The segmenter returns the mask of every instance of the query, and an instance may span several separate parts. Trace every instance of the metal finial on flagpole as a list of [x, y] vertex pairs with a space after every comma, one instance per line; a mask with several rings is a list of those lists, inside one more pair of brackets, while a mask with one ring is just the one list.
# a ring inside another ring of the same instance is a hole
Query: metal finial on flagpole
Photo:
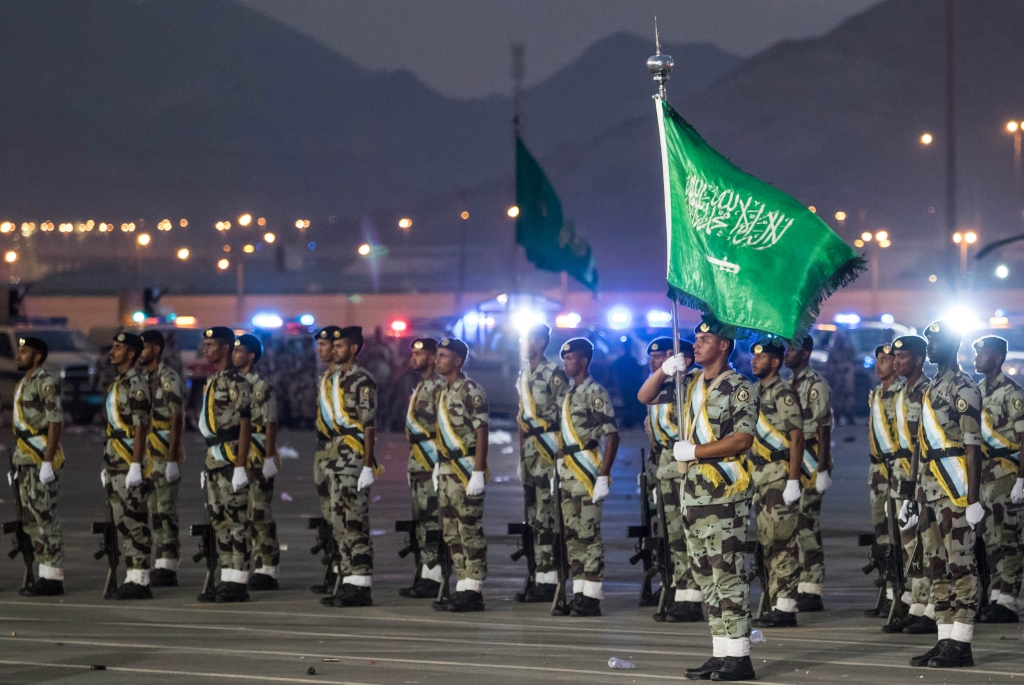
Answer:
[[669, 75], [674, 65], [674, 61], [671, 56], [661, 54], [660, 37], [658, 32], [656, 16], [655, 18], [655, 28], [656, 54], [647, 60], [647, 66], [654, 79], [658, 84], [659, 90], [658, 96], [662, 99], [665, 99], [666, 95], [665, 83], [669, 80]]

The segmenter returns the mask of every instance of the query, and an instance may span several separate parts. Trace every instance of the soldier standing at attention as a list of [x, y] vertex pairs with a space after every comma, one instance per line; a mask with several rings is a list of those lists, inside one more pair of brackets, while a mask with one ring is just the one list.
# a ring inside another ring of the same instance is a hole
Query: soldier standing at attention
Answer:
[[989, 335], [974, 342], [976, 371], [985, 375], [979, 387], [982, 397], [982, 453], [984, 457], [980, 497], [987, 514], [981, 525], [991, 576], [989, 603], [977, 618], [982, 623], [1019, 623], [1014, 593], [1021, 580], [1022, 563], [1020, 542], [1024, 517], [1021, 506], [1024, 502], [1024, 474], [1020, 462], [1021, 437], [1024, 433], [1024, 390], [1001, 371], [1007, 352], [1007, 340]]
[[753, 374], [759, 378], [755, 387], [759, 401], [759, 412], [755, 438], [750, 454], [752, 464], [753, 504], [756, 510], [758, 539], [762, 546], [769, 579], [768, 588], [762, 588], [773, 600], [773, 610], [754, 621], [756, 627], [795, 627], [797, 623], [797, 589], [800, 575], [799, 552], [796, 536], [800, 490], [800, 471], [804, 448], [803, 417], [797, 394], [789, 383], [779, 375], [785, 353], [785, 343], [777, 337], [766, 337], [751, 346]]
[[805, 447], [801, 473], [802, 490], [797, 535], [802, 571], [798, 588], [798, 607], [801, 612], [823, 611], [822, 595], [825, 571], [820, 522], [823, 494], [831, 485], [832, 458], [831, 453], [831, 433], [833, 421], [830, 389], [823, 376], [810, 368], [809, 362], [814, 343], [809, 335], [798, 344], [791, 343], [786, 347], [785, 364], [792, 372], [791, 385], [798, 395], [803, 412]]
[[419, 338], [412, 342], [411, 367], [420, 377], [410, 397], [406, 418], [406, 436], [410, 443], [410, 455], [408, 463], [408, 478], [411, 491], [411, 503], [421, 567], [418, 579], [412, 587], [399, 589], [400, 595], [412, 598], [437, 598], [443, 574], [435, 545], [426, 545], [427, 531], [439, 530], [438, 494], [431, 476], [439, 460], [437, 428], [437, 396], [446, 385], [445, 379], [436, 372], [435, 364], [438, 342], [431, 338]]
[[[334, 442], [338, 436], [333, 403], [333, 378], [336, 373], [333, 342], [340, 337], [341, 328], [331, 325], [323, 328], [316, 334], [316, 352], [325, 369], [317, 385], [317, 407], [315, 423], [315, 429], [317, 441], [313, 467], [313, 477], [319, 500], [321, 515], [328, 524], [333, 520], [329, 485], [326, 474], [327, 465], [335, 459]], [[332, 592], [336, 583], [337, 566], [326, 573], [324, 585], [314, 585], [309, 589], [316, 594], [326, 594]]]
[[12, 404], [12, 427], [17, 440], [12, 458], [13, 476], [21, 500], [24, 529], [31, 539], [38, 562], [38, 578], [31, 586], [18, 590], [22, 596], [45, 596], [64, 595], [64, 554], [61, 527], [56, 513], [59, 485], [57, 474], [65, 460], [60, 441], [63, 418], [59, 380], [41, 367], [48, 355], [48, 346], [41, 338], [27, 336], [20, 339], [17, 355], [18, 369], [26, 373], [16, 387]]
[[676, 372], [684, 374], [684, 382], [693, 366], [693, 345], [686, 341], [680, 341], [680, 355], [673, 356], [673, 340], [666, 336], [652, 340], [647, 349], [651, 373], [638, 394], [638, 400], [649, 407], [646, 425], [651, 444], [654, 473], [648, 472], [649, 482], [657, 485], [664, 509], [669, 547], [672, 553], [673, 569], [674, 600], [665, 612], [654, 614], [653, 619], [660, 622], [700, 622], [704, 621], [703, 596], [692, 571], [687, 550], [681, 503], [683, 476], [676, 464], [673, 454], [674, 443], [679, 440], [675, 378]]
[[263, 354], [263, 344], [255, 335], [245, 334], [236, 339], [231, 361], [250, 385], [252, 396], [251, 419], [252, 432], [248, 464], [249, 498], [247, 514], [251, 529], [253, 555], [255, 559], [253, 574], [249, 578], [248, 588], [253, 591], [279, 590], [278, 569], [280, 561], [280, 548], [272, 508], [275, 478], [280, 466], [280, 458], [277, 452], [278, 419], [276, 398], [271, 384], [254, 369]]
[[439, 394], [437, 402], [440, 458], [433, 472], [433, 481], [439, 497], [444, 541], [449, 546], [457, 579], [456, 590], [449, 602], [437, 601], [431, 605], [435, 610], [457, 612], [484, 611], [482, 584], [487, 572], [487, 547], [482, 525], [485, 485], [487, 477], [488, 427], [489, 420], [487, 400], [483, 388], [463, 373], [462, 368], [468, 355], [468, 346], [460, 339], [448, 338], [439, 343], [436, 359], [436, 370], [446, 381]]
[[205, 330], [202, 346], [204, 357], [217, 369], [206, 381], [198, 427], [206, 442], [206, 461], [202, 480], [205, 485], [210, 522], [216, 533], [222, 581], [209, 592], [197, 596], [199, 602], [248, 602], [248, 571], [251, 555], [251, 541], [247, 514], [249, 495], [249, 483], [247, 471], [251, 440], [251, 412], [252, 398], [250, 385], [231, 362], [235, 336], [231, 328], [217, 326]]
[[[572, 617], [601, 616], [600, 602], [603, 598], [604, 546], [601, 534], [602, 501], [609, 495], [611, 470], [620, 441], [609, 393], [589, 375], [589, 367], [593, 357], [593, 344], [585, 338], [573, 338], [563, 345], [560, 352], [566, 376], [572, 380], [572, 385], [565, 397], [561, 409], [561, 426], [562, 446], [557, 464], [562, 490], [562, 512], [565, 542], [573, 583]], [[603, 459], [600, 442], [604, 440]]]
[[110, 361], [118, 373], [110, 387], [106, 400], [107, 432], [101, 476], [112, 512], [112, 517], [120, 535], [127, 569], [125, 581], [113, 595], [113, 599], [151, 599], [150, 557], [152, 539], [148, 516], [147, 499], [151, 484], [144, 459], [151, 412], [151, 398], [148, 384], [134, 366], [144, 347], [141, 336], [131, 333], [123, 332], [116, 335], [109, 354]]
[[752, 385], [728, 364], [734, 345], [733, 330], [714, 319], [705, 317], [695, 330], [694, 359], [702, 368], [691, 371], [688, 378], [681, 439], [672, 450], [680, 472], [685, 472], [683, 504], [687, 543], [693, 571], [708, 607], [710, 628], [713, 640], [713, 656], [701, 666], [685, 670], [686, 679], [751, 680], [756, 676], [750, 658], [750, 632], [749, 587], [742, 575], [744, 542], [749, 521], [750, 479], [746, 456], [753, 443], [757, 420], [757, 402]]
[[152, 490], [149, 496], [148, 507], [151, 514], [154, 552], [154, 567], [151, 573], [151, 586], [178, 586], [176, 572], [180, 558], [179, 523], [177, 505], [180, 475], [180, 465], [184, 459], [184, 448], [181, 440], [184, 424], [183, 387], [180, 375], [162, 360], [165, 347], [164, 336], [158, 330], [146, 330], [141, 335], [144, 346], [139, 358], [139, 364], [150, 389], [152, 401], [151, 428], [148, 437], [148, 458], [152, 473]]
[[528, 592], [515, 594], [514, 600], [524, 602], [552, 602], [557, 589], [558, 572], [555, 566], [553, 547], [555, 516], [551, 482], [559, 445], [558, 413], [569, 384], [564, 372], [546, 358], [544, 353], [550, 341], [550, 328], [544, 324], [539, 324], [530, 329], [526, 340], [527, 363], [520, 371], [516, 386], [519, 397], [519, 435], [521, 460], [518, 469], [524, 489], [527, 524], [531, 526], [536, 567], [535, 584]]
[[332, 403], [337, 436], [334, 440], [330, 460], [325, 464], [326, 480], [330, 490], [331, 524], [339, 552], [339, 569], [334, 594], [320, 599], [322, 605], [339, 607], [372, 606], [373, 557], [369, 516], [370, 488], [375, 481], [375, 424], [377, 405], [377, 384], [373, 377], [356, 362], [364, 341], [361, 326], [349, 326], [338, 331], [333, 337], [335, 373], [332, 379]]

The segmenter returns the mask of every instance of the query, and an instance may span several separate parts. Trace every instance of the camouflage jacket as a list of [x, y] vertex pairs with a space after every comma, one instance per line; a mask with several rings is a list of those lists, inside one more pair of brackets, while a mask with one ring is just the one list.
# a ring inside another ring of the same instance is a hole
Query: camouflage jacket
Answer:
[[569, 384], [564, 371], [545, 357], [533, 371], [527, 363], [521, 370], [517, 382], [517, 390], [519, 397], [519, 423], [524, 435], [537, 428], [546, 432], [557, 431], [560, 408]]
[[797, 393], [803, 415], [803, 426], [806, 442], [809, 448], [816, 452], [817, 435], [819, 427], [831, 427], [833, 422], [830, 388], [822, 375], [807, 366], [792, 376], [791, 385]]
[[868, 399], [869, 411], [869, 452], [872, 463], [879, 463], [886, 458], [891, 458], [899, 447], [896, 426], [896, 402], [900, 392], [904, 385], [903, 380], [898, 378], [886, 388], [880, 384], [870, 391]]
[[983, 463], [983, 482], [988, 482], [1009, 475], [1017, 476], [1021, 435], [1024, 435], [1024, 389], [1000, 371], [991, 385], [985, 378], [981, 382], [979, 388], [982, 395], [982, 449], [986, 458]]
[[[269, 382], [256, 371], [253, 370], [243, 375], [250, 386], [252, 394], [251, 411], [252, 433], [251, 445], [249, 457], [249, 466], [253, 468], [261, 468], [266, 454], [266, 428], [268, 423], [276, 423], [278, 419], [276, 399], [273, 389]], [[279, 456], [277, 460], [279, 466]]]
[[245, 466], [237, 463], [240, 424], [243, 419], [251, 419], [251, 410], [252, 396], [250, 384], [236, 368], [229, 366], [225, 369], [216, 372], [208, 378], [203, 395], [203, 404], [199, 418], [199, 429], [206, 441], [206, 468], [215, 469], [231, 465]]
[[[148, 383], [152, 399], [151, 422], [151, 429], [148, 439], [148, 455], [158, 460], [165, 460], [168, 454], [170, 438], [170, 423], [172, 414], [183, 412], [183, 385], [180, 375], [170, 367], [160, 361], [156, 373], [151, 374], [144, 368], [140, 368], [140, 372]], [[179, 450], [179, 460], [184, 457], [183, 444]]]
[[410, 444], [410, 455], [408, 463], [409, 473], [431, 472], [438, 459], [437, 434], [437, 401], [440, 391], [446, 387], [446, 380], [437, 373], [427, 379], [420, 378], [411, 395], [407, 411], [405, 432]]
[[127, 473], [132, 460], [136, 428], [149, 424], [152, 405], [152, 401], [148, 381], [133, 367], [126, 372], [117, 376], [112, 383], [108, 391], [106, 403], [107, 423], [107, 438], [104, 455], [105, 466], [110, 470]]
[[442, 462], [449, 462], [455, 458], [476, 455], [476, 430], [489, 424], [488, 405], [484, 389], [470, 378], [462, 376], [450, 387], [443, 385], [438, 397], [438, 427], [440, 439], [438, 443]]
[[347, 454], [363, 456], [365, 452], [364, 437], [366, 428], [374, 428], [377, 408], [377, 384], [373, 376], [358, 364], [353, 364], [346, 370], [339, 368], [331, 380], [332, 394], [332, 405], [334, 412], [334, 420], [338, 435], [337, 442], [338, 450]]
[[969, 375], [956, 368], [935, 377], [928, 385], [922, 398], [920, 434], [921, 462], [919, 470], [920, 484], [926, 501], [934, 501], [947, 495], [961, 506], [966, 506], [967, 476], [963, 450], [966, 445], [981, 445], [981, 394], [977, 385]]
[[609, 393], [589, 375], [580, 385], [573, 384], [564, 396], [561, 411], [562, 466], [559, 475], [563, 478], [574, 478], [584, 483], [590, 492], [603, 466], [603, 456], [600, 445], [601, 439], [618, 432], [614, 412]]
[[327, 443], [337, 436], [333, 403], [332, 390], [333, 382], [336, 371], [332, 365], [321, 375], [317, 383], [317, 410], [315, 424], [318, 443]]
[[[60, 384], [56, 377], [39, 367], [29, 376], [24, 377], [16, 387], [12, 404], [12, 425], [14, 434], [18, 437], [11, 461], [15, 466], [37, 464], [41, 462], [46, 446], [46, 438], [50, 423], [63, 423]], [[60, 466], [55, 463], [55, 468]]]
[[[782, 470], [782, 478], [787, 474], [791, 431], [803, 429], [803, 413], [797, 394], [788, 381], [777, 375], [766, 381], [760, 379], [755, 385], [758, 401], [759, 412], [754, 444], [751, 449], [750, 456], [757, 469], [763, 469], [772, 461], [786, 466]], [[779, 477], [775, 472], [781, 469], [773, 468], [773, 475]]]

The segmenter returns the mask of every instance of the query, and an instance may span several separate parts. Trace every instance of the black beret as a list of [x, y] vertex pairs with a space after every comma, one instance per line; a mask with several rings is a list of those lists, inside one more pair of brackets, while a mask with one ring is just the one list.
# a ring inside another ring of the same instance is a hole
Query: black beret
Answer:
[[229, 343], [233, 343], [235, 339], [235, 335], [233, 329], [223, 326], [215, 326], [204, 330], [204, 339], [211, 339]]
[[592, 359], [594, 347], [592, 342], [586, 338], [577, 337], [571, 339], [564, 343], [560, 349], [560, 357], [564, 359], [566, 354], [572, 352], [578, 352]]
[[159, 345], [161, 348], [165, 347], [165, 339], [163, 335], [159, 330], [151, 329], [142, 332], [140, 335], [143, 343]]
[[115, 335], [113, 339], [116, 342], [121, 343], [138, 351], [142, 350], [144, 346], [142, 338], [136, 334], [128, 332], [122, 332]]
[[940, 319], [929, 325], [925, 330], [925, 337], [929, 339], [934, 338], [940, 338], [952, 341], [960, 341], [962, 337], [961, 331], [955, 328], [949, 321]]
[[468, 347], [466, 343], [456, 338], [446, 338], [438, 344], [439, 348], [448, 350], [465, 361], [468, 357]]
[[547, 324], [541, 323], [536, 323], [529, 328], [528, 337], [544, 337], [550, 340], [551, 334], [551, 329]]
[[432, 338], [417, 338], [412, 342], [411, 347], [412, 350], [424, 350], [428, 352], [434, 353], [437, 351], [438, 341]]
[[259, 361], [263, 354], [264, 348], [261, 340], [254, 335], [250, 334], [242, 334], [235, 342], [235, 346], [245, 347], [249, 352], [255, 355], [255, 361]]
[[19, 339], [19, 345], [35, 350], [43, 354], [44, 356], [48, 354], [48, 347], [45, 341], [37, 337], [30, 336], [26, 336]]
[[1004, 338], [997, 336], [986, 336], [977, 340], [973, 343], [973, 347], [977, 350], [984, 349], [999, 354], [1005, 355], [1008, 350], [1008, 342]]
[[912, 355], [924, 357], [926, 354], [927, 343], [924, 338], [914, 335], [898, 337], [892, 344], [894, 353], [900, 351], [906, 351]]
[[783, 340], [775, 336], [768, 336], [759, 338], [753, 343], [749, 349], [750, 353], [755, 355], [764, 353], [774, 356], [780, 360], [784, 357], [786, 348]]
[[[666, 337], [659, 337], [650, 342], [647, 348], [647, 354], [649, 355], [653, 352], [666, 352], [671, 353], [673, 349], [673, 342], [672, 338]], [[688, 341], [680, 340], [680, 353], [688, 357], [693, 357], [693, 345]]]
[[895, 351], [892, 343], [887, 343], [882, 345], [877, 346], [874, 353], [876, 358], [881, 355], [895, 356]]
[[356, 344], [362, 346], [364, 342], [362, 327], [358, 326], [349, 326], [340, 329], [334, 337], [335, 340], [347, 340]]
[[696, 326], [694, 330], [695, 334], [706, 333], [711, 334], [724, 339], [735, 340], [737, 331], [735, 327], [721, 322], [712, 315], [706, 314], [702, 316], [701, 323]]
[[316, 339], [328, 340], [341, 339], [341, 329], [337, 326], [331, 325], [323, 328], [316, 334]]
[[812, 336], [808, 335], [799, 341], [794, 341], [794, 343], [799, 343], [801, 350], [810, 352], [814, 350], [814, 340]]

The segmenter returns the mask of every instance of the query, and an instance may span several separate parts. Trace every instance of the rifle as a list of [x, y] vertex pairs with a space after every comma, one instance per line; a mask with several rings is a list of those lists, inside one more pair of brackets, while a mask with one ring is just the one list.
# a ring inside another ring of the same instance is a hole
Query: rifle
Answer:
[[450, 600], [450, 589], [449, 580], [452, 570], [452, 560], [449, 546], [444, 542], [442, 530], [427, 530], [424, 542], [428, 545], [437, 545], [438, 553], [438, 562], [441, 568], [442, 578], [438, 594], [437, 601], [443, 603], [448, 603]]
[[417, 522], [414, 520], [401, 520], [395, 522], [395, 532], [402, 532], [407, 533], [407, 535], [404, 547], [398, 551], [398, 556], [403, 559], [412, 554], [414, 558], [415, 568], [413, 583], [413, 587], [420, 581], [422, 565], [421, 562], [421, 554], [416, 533], [417, 529]]
[[764, 558], [764, 547], [758, 540], [747, 540], [744, 549], [745, 553], [752, 555], [750, 573], [745, 575], [744, 581], [749, 584], [754, 578], [758, 579], [762, 587], [762, 591], [758, 605], [758, 617], [766, 615], [771, 611], [771, 598], [769, 590], [769, 573]]
[[570, 614], [571, 608], [566, 596], [566, 585], [569, 575], [569, 562], [564, 533], [564, 519], [562, 509], [561, 482], [557, 462], [553, 475], [553, 480], [555, 504], [555, 527], [553, 545], [553, 552], [558, 575], [558, 585], [552, 605], [551, 614], [557, 616], [564, 616]]
[[517, 548], [510, 556], [511, 560], [516, 562], [525, 557], [526, 561], [526, 578], [522, 594], [524, 599], [535, 586], [536, 582], [536, 559], [533, 530], [530, 524], [527, 509], [524, 501], [524, 522], [508, 523], [507, 530], [508, 535], [517, 535], [521, 538], [517, 544]]
[[17, 516], [16, 520], [3, 523], [3, 534], [13, 534], [12, 548], [7, 555], [13, 560], [21, 553], [26, 567], [23, 582], [23, 589], [30, 587], [35, 581], [33, 570], [34, 556], [34, 544], [24, 528], [24, 510], [21, 499], [19, 484], [17, 480], [18, 473], [14, 466], [12, 461], [10, 474], [11, 478], [11, 484]]
[[309, 550], [312, 555], [322, 554], [321, 563], [326, 567], [322, 586], [325, 593], [330, 593], [332, 588], [337, 584], [338, 577], [335, 569], [340, 559], [340, 553], [333, 535], [333, 528], [324, 517], [313, 517], [308, 520], [308, 529], [317, 531], [315, 545]]
[[645, 450], [641, 448], [641, 471], [639, 476], [640, 496], [640, 526], [628, 526], [627, 531], [628, 538], [637, 540], [635, 547], [636, 552], [628, 561], [632, 565], [642, 562], [644, 574], [638, 606], [652, 606], [658, 603], [653, 600], [652, 580], [660, 571], [655, 565], [653, 551], [644, 543], [647, 538], [653, 537], [653, 522], [648, 499], [651, 493], [645, 467]]
[[216, 582], [216, 570], [218, 559], [216, 535], [212, 525], [208, 523], [204, 524], [194, 524], [190, 526], [190, 536], [200, 537], [198, 552], [192, 556], [194, 563], [199, 563], [205, 559], [207, 572], [205, 577], [202, 594], [209, 594], [214, 590]]
[[877, 572], [877, 576], [873, 584], [878, 588], [873, 614], [880, 617], [885, 601], [885, 589], [887, 585], [887, 568], [889, 549], [889, 545], [878, 544], [874, 533], [863, 533], [858, 535], [858, 547], [869, 547], [869, 554], [868, 563], [862, 567], [862, 572], [866, 575]]
[[[896, 622], [904, 617], [908, 609], [903, 603], [902, 597], [906, 590], [907, 584], [906, 580], [908, 573], [904, 566], [901, 533], [898, 522], [898, 511], [893, 497], [887, 497], [886, 503], [890, 542], [887, 546], [885, 570], [885, 576], [893, 590], [893, 598], [888, 617], [887, 624]], [[908, 563], [912, 563], [912, 558]]]
[[105, 583], [103, 595], [105, 599], [111, 598], [117, 590], [117, 572], [120, 556], [120, 552], [117, 529], [114, 520], [112, 507], [108, 498], [106, 504], [106, 520], [92, 523], [92, 534], [102, 535], [99, 550], [94, 553], [94, 559], [99, 560], [106, 556], [108, 561], [108, 572]]
[[989, 589], [991, 582], [991, 570], [988, 563], [987, 552], [985, 544], [981, 535], [976, 535], [976, 538], [973, 551], [975, 556], [979, 580], [979, 595], [978, 600], [979, 612], [989, 604]]

